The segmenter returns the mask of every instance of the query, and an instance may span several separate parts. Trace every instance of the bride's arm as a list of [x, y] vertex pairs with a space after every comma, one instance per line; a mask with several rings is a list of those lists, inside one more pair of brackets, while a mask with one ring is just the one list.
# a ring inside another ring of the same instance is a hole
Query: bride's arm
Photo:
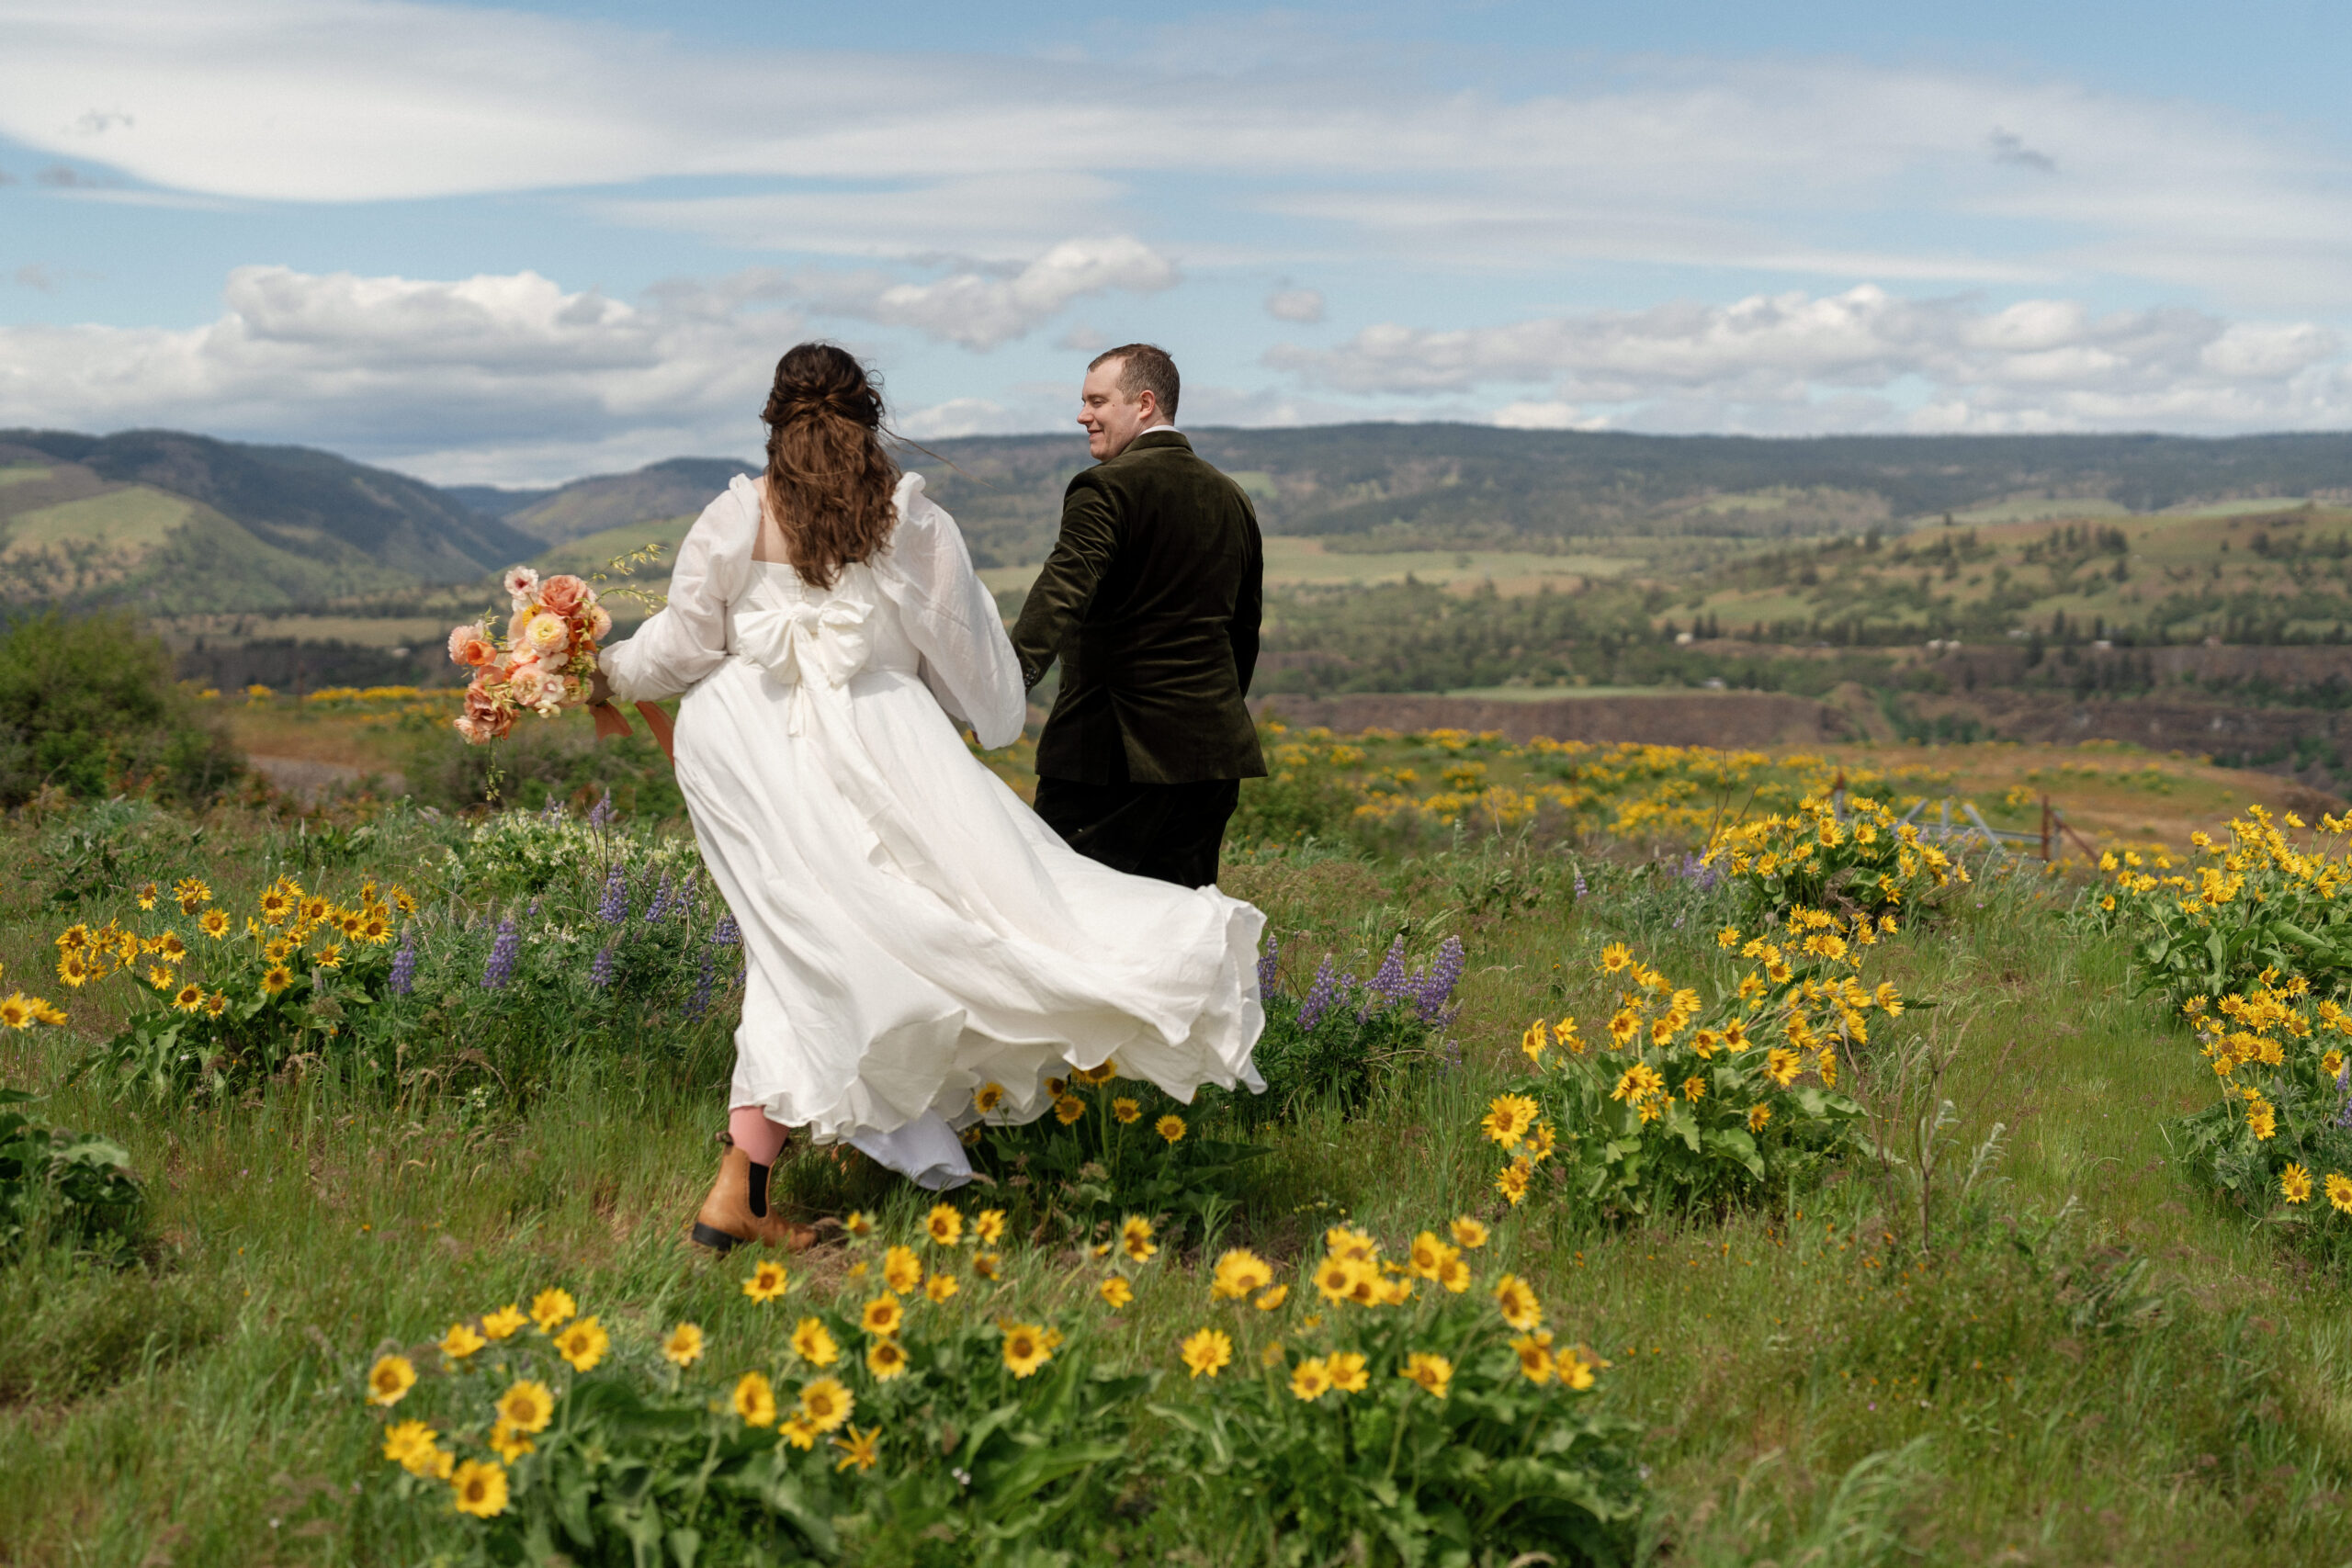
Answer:
[[631, 637], [603, 649], [598, 663], [615, 698], [626, 702], [652, 701], [682, 694], [726, 659], [726, 604], [716, 580], [715, 562], [729, 518], [721, 513], [739, 504], [731, 491], [714, 501], [689, 531], [680, 547], [669, 585], [666, 606], [645, 622]]
[[908, 590], [905, 625], [923, 661], [925, 681], [951, 715], [970, 725], [983, 749], [1001, 747], [1019, 738], [1026, 716], [1026, 697], [1018, 663], [992, 597], [974, 571], [962, 535], [950, 515], [920, 494], [920, 478], [911, 476], [901, 494], [900, 520], [891, 543], [890, 560]]

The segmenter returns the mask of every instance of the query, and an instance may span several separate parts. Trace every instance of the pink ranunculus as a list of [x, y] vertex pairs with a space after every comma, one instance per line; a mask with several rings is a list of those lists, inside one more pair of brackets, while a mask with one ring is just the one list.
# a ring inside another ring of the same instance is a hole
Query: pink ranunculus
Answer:
[[548, 677], [538, 666], [533, 665], [511, 674], [508, 682], [509, 692], [514, 703], [522, 706], [536, 706], [542, 701]]
[[554, 661], [569, 649], [570, 634], [564, 619], [559, 615], [542, 612], [532, 616], [524, 626], [520, 644], [542, 661]]
[[524, 631], [529, 623], [535, 612], [526, 604], [518, 604], [510, 618], [505, 632], [505, 641], [511, 646], [521, 648], [524, 638]]
[[509, 593], [514, 608], [520, 610], [536, 596], [541, 581], [536, 570], [519, 565], [509, 570], [503, 579], [503, 584]]
[[589, 635], [594, 639], [601, 641], [612, 630], [613, 621], [610, 613], [599, 604], [591, 607], [588, 620]]
[[539, 586], [538, 599], [543, 608], [559, 615], [571, 616], [578, 610], [588, 594], [587, 585], [582, 579], [571, 574], [560, 574], [545, 580]]
[[485, 641], [488, 630], [483, 623], [478, 621], [454, 627], [448, 636], [447, 649], [452, 661], [460, 664], [479, 664], [481, 660], [469, 658], [468, 651], [473, 645]]

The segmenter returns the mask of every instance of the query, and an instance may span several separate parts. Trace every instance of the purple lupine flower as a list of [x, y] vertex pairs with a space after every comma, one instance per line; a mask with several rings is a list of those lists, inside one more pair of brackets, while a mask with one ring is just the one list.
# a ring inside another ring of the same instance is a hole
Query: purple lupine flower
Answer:
[[1464, 945], [1458, 937], [1450, 936], [1441, 945], [1434, 965], [1421, 984], [1417, 1003], [1419, 1013], [1425, 1021], [1441, 1024], [1452, 1016], [1447, 1004], [1464, 967]]
[[2339, 1091], [2346, 1094], [2346, 1100], [2335, 1122], [2336, 1127], [2344, 1129], [2352, 1129], [2352, 1063], [2347, 1063], [2338, 1075], [2337, 1085]]
[[542, 820], [550, 821], [560, 819], [565, 814], [565, 808], [560, 796], [550, 794], [541, 814]]
[[610, 824], [614, 819], [616, 814], [611, 791], [608, 789], [589, 813], [587, 822], [591, 828], [601, 829]]
[[514, 919], [510, 915], [501, 922], [494, 939], [481, 982], [483, 988], [499, 989], [505, 987], [510, 981], [521, 943]]
[[1272, 995], [1275, 987], [1279, 952], [1278, 940], [1272, 932], [1268, 931], [1265, 949], [1259, 959], [1257, 968], [1258, 979], [1261, 998]]
[[609, 870], [597, 912], [598, 919], [609, 925], [620, 925], [628, 919], [628, 899], [627, 876], [621, 865], [616, 863]]
[[1318, 968], [1307, 996], [1302, 1002], [1297, 1014], [1298, 1026], [1303, 1033], [1312, 1032], [1338, 997], [1340, 988], [1331, 958], [1327, 954]]
[[406, 996], [413, 993], [417, 957], [415, 929], [412, 923], [404, 931], [401, 944], [396, 953], [390, 967], [388, 984], [392, 994]]
[[1575, 873], [1574, 888], [1574, 897], [1578, 900], [1582, 900], [1587, 895], [1587, 884], [1580, 868]]
[[1403, 937], [1396, 937], [1368, 984], [1370, 992], [1381, 1000], [1393, 1001], [1405, 998], [1412, 987], [1405, 967]]
[[669, 912], [673, 896], [672, 880], [666, 870], [662, 875], [659, 886], [644, 918], [647, 924], [658, 923], [664, 915]]
[[739, 945], [741, 938], [740, 926], [730, 912], [722, 916], [715, 926], [709, 939], [711, 945], [715, 947], [728, 947]]
[[615, 979], [616, 944], [608, 942], [601, 951], [592, 964], [589, 978], [591, 986], [600, 991], [609, 989]]
[[703, 953], [697, 984], [686, 1006], [685, 1016], [689, 1019], [698, 1019], [710, 1010], [716, 979], [715, 954], [707, 946]]

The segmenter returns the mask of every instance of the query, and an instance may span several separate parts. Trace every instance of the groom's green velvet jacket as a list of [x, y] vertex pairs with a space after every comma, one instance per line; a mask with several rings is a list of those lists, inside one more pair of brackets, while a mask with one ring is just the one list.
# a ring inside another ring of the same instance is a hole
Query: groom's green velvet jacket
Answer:
[[1145, 432], [1117, 456], [1074, 477], [1067, 489], [1058, 539], [1027, 599], [1011, 637], [1027, 684], [1034, 687], [1058, 656], [1064, 665], [1058, 696], [1039, 741], [1038, 774], [1085, 783], [1182, 783], [1264, 775], [1266, 771], [1245, 700], [1257, 660], [1262, 604], [1262, 543], [1254, 510], [1241, 487], [1195, 455], [1187, 438], [1172, 430]]

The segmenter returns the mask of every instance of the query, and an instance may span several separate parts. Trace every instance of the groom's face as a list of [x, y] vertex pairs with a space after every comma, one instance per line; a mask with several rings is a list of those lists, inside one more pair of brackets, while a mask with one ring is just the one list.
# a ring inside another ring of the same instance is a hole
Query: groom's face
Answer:
[[1099, 462], [1119, 455], [1144, 428], [1159, 421], [1155, 394], [1147, 389], [1130, 396], [1117, 386], [1125, 361], [1111, 360], [1089, 371], [1081, 387], [1081, 409], [1077, 420], [1088, 434], [1090, 454]]

